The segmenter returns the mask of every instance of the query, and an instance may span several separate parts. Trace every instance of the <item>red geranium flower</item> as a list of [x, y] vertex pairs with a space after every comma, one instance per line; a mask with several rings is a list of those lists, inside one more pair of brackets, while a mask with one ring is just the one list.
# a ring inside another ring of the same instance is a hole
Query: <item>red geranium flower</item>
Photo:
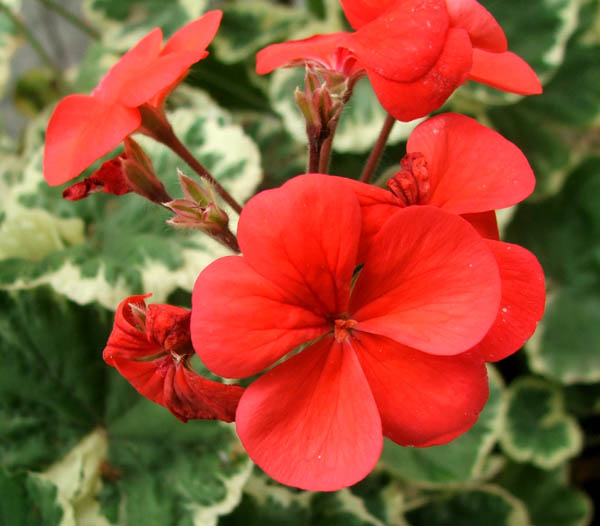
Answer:
[[112, 332], [103, 353], [103, 357], [107, 364], [117, 368], [139, 393], [156, 403], [165, 407], [184, 423], [190, 419], [217, 419], [229, 422], [233, 421], [238, 401], [243, 391], [242, 387], [235, 385], [226, 385], [201, 377], [190, 368], [190, 359], [193, 355], [189, 331], [190, 311], [169, 305], [157, 304], [146, 306], [145, 300], [150, 294], [127, 297], [118, 307]]
[[498, 263], [502, 280], [502, 299], [497, 318], [488, 335], [478, 344], [477, 349], [486, 361], [497, 361], [518, 350], [533, 333], [544, 311], [545, 293], [543, 272], [535, 256], [522, 247], [499, 241], [495, 210], [516, 204], [531, 194], [535, 185], [535, 177], [523, 153], [513, 144], [494, 131], [465, 116], [449, 113], [431, 118], [417, 126], [408, 139], [407, 154], [401, 165], [402, 169], [389, 180], [387, 190], [348, 179], [342, 179], [357, 195], [361, 204], [363, 221], [361, 251], [365, 253], [378, 231], [398, 209], [414, 205], [430, 205], [460, 215], [467, 220], [484, 236]]
[[51, 185], [58, 185], [74, 178], [96, 160], [118, 145], [126, 137], [138, 129], [142, 123], [139, 107], [146, 104], [159, 109], [164, 99], [185, 76], [192, 64], [207, 56], [206, 48], [213, 38], [219, 26], [222, 15], [221, 11], [210, 11], [200, 18], [188, 24], [175, 33], [163, 47], [161, 28], [155, 28], [117, 62], [104, 77], [90, 95], [75, 94], [67, 96], [58, 103], [50, 119], [46, 134], [43, 166], [45, 180]]
[[[379, 458], [383, 434], [401, 445], [428, 446], [447, 442], [472, 427], [489, 393], [484, 361], [476, 354], [466, 352], [484, 337], [496, 316], [500, 299], [500, 278], [496, 259], [481, 236], [462, 218], [432, 207], [400, 208], [373, 239], [364, 261], [357, 260], [362, 217], [358, 198], [341, 179], [310, 173], [293, 179], [280, 188], [260, 193], [245, 206], [239, 222], [238, 237], [243, 256], [224, 257], [214, 262], [199, 275], [193, 293], [191, 328], [194, 348], [209, 369], [224, 377], [246, 377], [275, 365], [244, 391], [235, 417], [238, 433], [251, 458], [272, 477], [285, 484], [312, 490], [335, 490], [356, 483], [370, 471]], [[364, 263], [357, 278], [357, 264]]]
[[475, 0], [391, 0], [374, 3], [363, 0], [341, 0], [346, 16], [356, 31], [351, 33], [342, 32], [329, 35], [318, 35], [310, 39], [269, 46], [257, 54], [257, 72], [263, 74], [281, 66], [304, 62], [328, 64], [332, 70], [342, 73], [332, 56], [343, 54], [355, 59], [353, 75], [360, 71], [366, 73], [381, 104], [396, 119], [406, 121], [421, 117], [440, 107], [456, 88], [469, 78], [502, 90], [520, 94], [540, 94], [542, 89], [534, 71], [518, 56], [508, 51], [504, 32], [490, 13]]

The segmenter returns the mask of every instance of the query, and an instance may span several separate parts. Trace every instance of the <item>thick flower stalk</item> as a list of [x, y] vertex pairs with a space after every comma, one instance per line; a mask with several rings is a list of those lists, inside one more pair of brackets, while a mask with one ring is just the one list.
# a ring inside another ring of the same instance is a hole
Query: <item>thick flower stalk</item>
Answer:
[[218, 375], [236, 378], [251, 376], [273, 366], [244, 391], [235, 417], [238, 433], [251, 458], [278, 482], [313, 490], [334, 490], [353, 484], [367, 475], [378, 459], [384, 435], [401, 445], [422, 447], [446, 443], [471, 428], [489, 395], [483, 355], [471, 350], [483, 339], [496, 319], [500, 303], [502, 282], [496, 257], [484, 239], [461, 217], [430, 206], [399, 208], [374, 237], [364, 258], [359, 259], [362, 217], [360, 202], [353, 190], [340, 179], [319, 174], [309, 174], [292, 179], [279, 189], [262, 192], [246, 204], [239, 221], [238, 238], [243, 255], [220, 258], [198, 276], [193, 295], [191, 327], [194, 348], [206, 366]]
[[150, 294], [127, 297], [118, 307], [112, 332], [103, 353], [104, 360], [119, 371], [141, 395], [165, 407], [179, 419], [185, 422], [190, 419], [217, 419], [229, 422], [233, 421], [238, 401], [243, 391], [242, 387], [235, 385], [227, 385], [201, 377], [191, 369], [190, 360], [193, 354], [190, 338], [190, 311], [169, 305], [159, 304], [146, 305], [145, 300]]
[[545, 297], [544, 275], [537, 258], [523, 247], [499, 241], [495, 210], [514, 205], [530, 195], [535, 185], [535, 177], [527, 160], [519, 148], [496, 132], [467, 117], [452, 113], [437, 115], [420, 124], [408, 138], [406, 157], [402, 161], [400, 170], [389, 179], [387, 190], [348, 179], [341, 179], [346, 185], [354, 190], [361, 204], [363, 221], [360, 253], [365, 254], [377, 233], [398, 209], [419, 205], [435, 206], [465, 218], [485, 238], [497, 261], [502, 279], [502, 299], [495, 322], [486, 336], [477, 346], [487, 361], [497, 361], [520, 349], [534, 331], [544, 311]]
[[158, 28], [154, 29], [120, 59], [102, 79], [91, 95], [75, 94], [63, 98], [54, 109], [47, 128], [43, 166], [45, 179], [51, 185], [59, 185], [76, 177], [96, 160], [117, 146], [128, 136], [144, 126], [142, 115], [160, 116], [164, 99], [185, 76], [193, 64], [207, 56], [206, 48], [212, 40], [219, 26], [222, 15], [221, 11], [211, 11], [180, 29], [163, 45], [162, 31]]
[[468, 79], [483, 83], [501, 90], [521, 94], [540, 94], [542, 89], [535, 73], [521, 58], [509, 51], [503, 30], [489, 12], [475, 0], [387, 0], [376, 2], [361, 0], [340, 0], [345, 13], [355, 31], [313, 36], [309, 39], [268, 46], [257, 54], [257, 72], [262, 75], [282, 66], [291, 66], [299, 64], [320, 63], [342, 74], [342, 69], [333, 58], [337, 54], [354, 60], [351, 75], [367, 74], [382, 106], [398, 120], [406, 121], [421, 117], [440, 107], [453, 92]]

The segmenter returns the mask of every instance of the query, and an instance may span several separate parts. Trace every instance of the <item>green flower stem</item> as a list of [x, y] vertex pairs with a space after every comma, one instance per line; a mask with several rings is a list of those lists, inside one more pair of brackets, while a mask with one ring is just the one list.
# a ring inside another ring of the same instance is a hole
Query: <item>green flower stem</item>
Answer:
[[52, 71], [57, 81], [58, 87], [61, 92], [67, 92], [66, 86], [61, 69], [58, 66], [49, 54], [45, 50], [41, 43], [30, 30], [12, 10], [8, 6], [1, 2], [0, 3], [0, 10], [4, 11], [18, 30], [20, 31], [29, 42], [45, 65]]
[[395, 118], [388, 114], [380, 132], [380, 134], [375, 145], [368, 158], [361, 175], [361, 181], [368, 183], [370, 180], [380, 160], [393, 126], [396, 122]]
[[45, 5], [48, 9], [53, 11], [96, 40], [100, 40], [101, 34], [87, 23], [83, 20], [74, 15], [63, 7], [63, 6], [53, 0], [37, 0], [41, 3]]

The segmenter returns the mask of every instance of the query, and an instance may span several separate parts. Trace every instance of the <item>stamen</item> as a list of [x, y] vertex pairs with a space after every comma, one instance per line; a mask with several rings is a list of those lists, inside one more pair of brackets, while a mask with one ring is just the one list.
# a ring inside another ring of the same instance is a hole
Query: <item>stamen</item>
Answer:
[[388, 189], [397, 197], [403, 206], [407, 206], [419, 204], [426, 204], [430, 196], [430, 184], [427, 163], [423, 154], [418, 152], [413, 152], [406, 155], [401, 162], [401, 169], [388, 180], [387, 185]]
[[334, 323], [334, 337], [336, 342], [340, 343], [344, 341], [350, 334], [351, 330], [357, 325], [357, 321], [350, 319], [337, 319]]

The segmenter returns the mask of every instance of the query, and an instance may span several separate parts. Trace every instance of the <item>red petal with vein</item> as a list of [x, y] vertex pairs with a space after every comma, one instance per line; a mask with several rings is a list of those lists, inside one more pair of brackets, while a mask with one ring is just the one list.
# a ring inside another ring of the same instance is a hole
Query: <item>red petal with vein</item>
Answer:
[[466, 220], [478, 231], [480, 235], [488, 239], [499, 240], [499, 231], [495, 211], [484, 212], [471, 214], [462, 214], [461, 217]]
[[381, 416], [384, 435], [400, 445], [422, 447], [447, 442], [469, 429], [476, 421], [488, 397], [488, 385], [486, 368], [483, 359], [471, 353], [463, 353], [456, 356], [435, 356], [403, 346], [386, 338], [355, 331], [351, 340], [374, 397]]
[[535, 71], [522, 59], [517, 55], [511, 52], [493, 53], [478, 49], [473, 49], [473, 65], [469, 75], [470, 79], [504, 91], [524, 95], [541, 94], [543, 90]]
[[358, 321], [357, 330], [386, 336], [400, 343], [432, 354], [453, 355], [466, 351], [483, 338], [497, 315], [500, 301], [500, 279], [496, 259], [481, 236], [463, 218], [432, 207], [412, 206], [397, 211], [383, 226], [373, 242], [355, 286], [351, 300], [350, 317]]
[[483, 339], [474, 349], [485, 361], [497, 361], [506, 357], [520, 349], [533, 333], [544, 312], [545, 300], [545, 288], [543, 271], [535, 256], [527, 250], [517, 245], [496, 241], [487, 241], [498, 262], [502, 284], [502, 295], [499, 312], [495, 321], [490, 330]]
[[423, 76], [436, 64], [444, 46], [449, 23], [449, 18], [443, 0], [404, 0], [396, 3], [381, 15], [348, 36], [347, 46], [365, 67], [390, 80], [405, 82], [413, 82]]
[[354, 29], [358, 29], [367, 23], [373, 20], [379, 16], [389, 7], [398, 2], [398, 0], [340, 0], [346, 17]]
[[372, 395], [355, 353], [349, 347], [336, 343], [329, 336], [289, 360], [267, 372], [247, 388], [240, 401], [236, 416], [237, 432], [250, 457], [269, 475], [283, 484], [316, 491], [334, 491], [358, 482], [371, 471], [379, 457], [382, 445], [381, 421]]
[[451, 28], [448, 32], [444, 48], [435, 65], [422, 77], [412, 82], [397, 82], [389, 80], [372, 70], [367, 70], [373, 89], [382, 106], [395, 118], [402, 121], [409, 121], [426, 115], [440, 107], [453, 92], [467, 79], [472, 64], [472, 49], [469, 37], [466, 30]]
[[114, 104], [108, 104], [97, 98], [85, 95], [69, 95], [60, 101], [53, 112], [47, 127], [43, 166], [45, 180], [52, 186], [59, 185], [76, 177], [96, 160], [117, 146], [126, 137], [137, 129], [141, 122], [141, 118], [137, 109], [127, 108]]
[[450, 16], [450, 26], [455, 27], [462, 28], [468, 31], [473, 47], [482, 48], [489, 51], [501, 53], [507, 50], [507, 41], [503, 30], [491, 13], [475, 0], [446, 0], [447, 9]]
[[254, 270], [283, 289], [289, 302], [323, 317], [340, 314], [346, 311], [352, 274], [354, 270], [360, 234], [361, 217], [359, 204], [355, 195], [343, 182], [323, 174], [307, 174], [290, 180], [280, 188], [262, 192], [253, 198], [245, 205], [240, 218], [238, 229], [239, 244], [247, 262]]
[[128, 83], [137, 81], [143, 82], [142, 74], [146, 72], [159, 55], [162, 44], [162, 32], [160, 28], [155, 28], [138, 42], [133, 48], [123, 55], [119, 61], [115, 64], [103, 78], [91, 94], [95, 97], [101, 98], [107, 102], [114, 102], [119, 99], [121, 88]]
[[195, 284], [192, 299], [191, 333], [193, 346], [200, 358], [210, 370], [221, 376], [239, 378], [254, 374], [269, 366], [299, 345], [326, 333], [330, 328], [325, 319], [292, 303], [281, 289], [254, 271], [241, 256], [232, 256], [218, 259], [201, 272]]
[[463, 115], [448, 113], [431, 118], [419, 125], [412, 133], [408, 140], [407, 152], [422, 152], [427, 160], [431, 186], [430, 204], [459, 214], [481, 212], [507, 207], [525, 199], [533, 191], [535, 184], [535, 177], [527, 160], [519, 148], [496, 132]]
[[166, 43], [160, 54], [163, 56], [171, 53], [184, 51], [194, 53], [196, 57], [194, 63], [205, 56], [205, 50], [213, 39], [219, 27], [222, 17], [222, 12], [218, 10], [214, 10], [206, 13], [200, 18], [185, 25], [172, 35]]
[[266, 74], [280, 67], [308, 61], [314, 61], [321, 64], [326, 68], [335, 70], [334, 57], [338, 48], [342, 47], [349, 33], [343, 32], [331, 33], [333, 34], [317, 35], [307, 39], [291, 41], [270, 45], [259, 51], [256, 56], [256, 72], [259, 74]]

